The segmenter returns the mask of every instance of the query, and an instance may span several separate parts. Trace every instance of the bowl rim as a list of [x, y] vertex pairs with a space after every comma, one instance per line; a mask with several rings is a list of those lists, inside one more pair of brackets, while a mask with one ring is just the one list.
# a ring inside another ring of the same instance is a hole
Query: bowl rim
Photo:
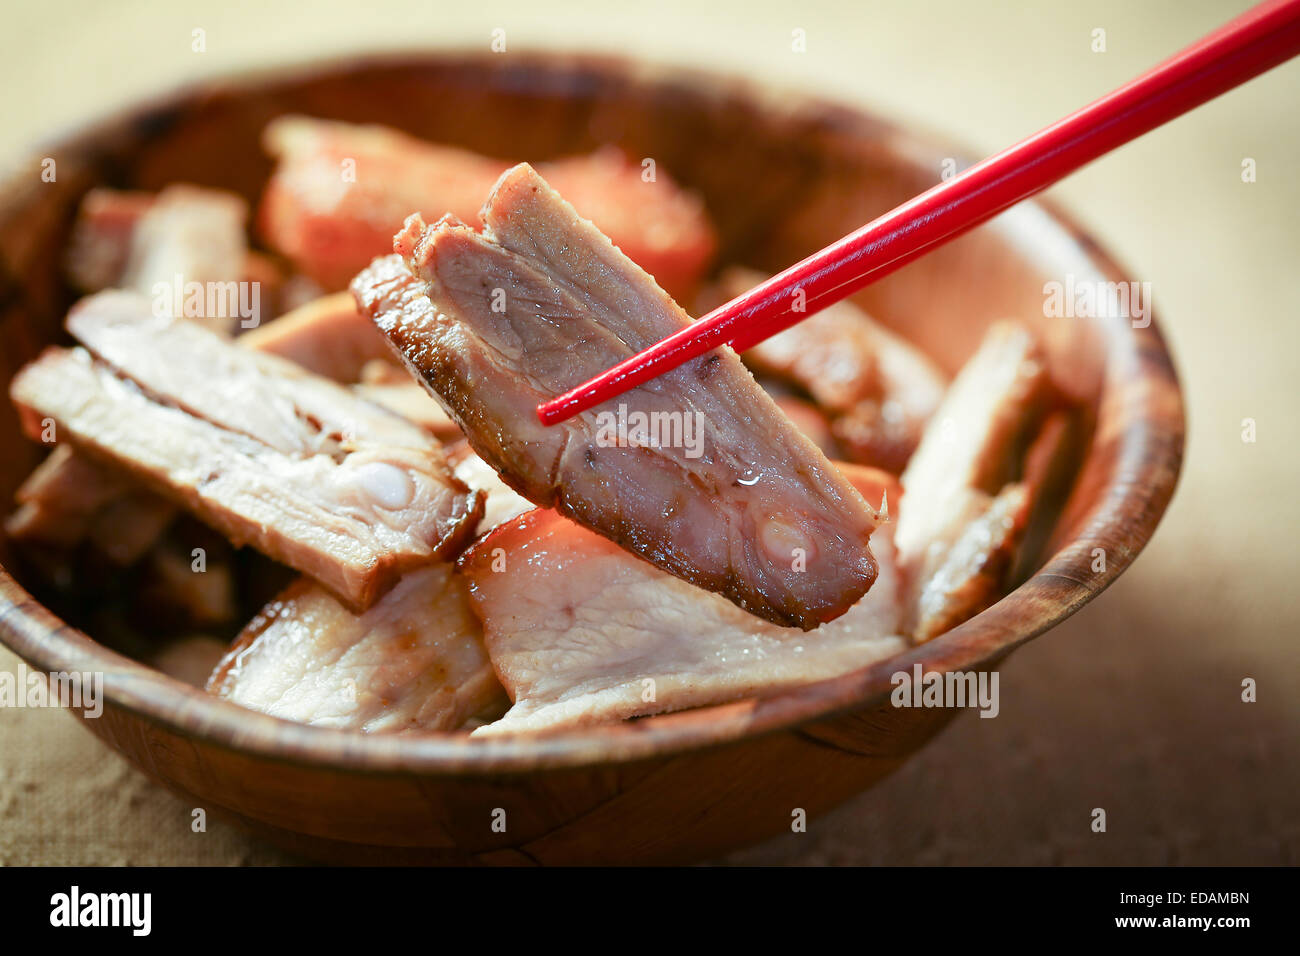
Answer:
[[[760, 698], [659, 715], [641, 720], [514, 737], [469, 738], [464, 734], [378, 735], [301, 724], [249, 710], [212, 696], [105, 647], [45, 609], [0, 565], [0, 642], [39, 672], [102, 672], [104, 706], [127, 712], [166, 732], [265, 761], [353, 773], [434, 776], [505, 775], [626, 763], [722, 746], [881, 705], [890, 694], [890, 675], [920, 665], [925, 672], [986, 669], [1019, 645], [1055, 626], [1106, 589], [1148, 543], [1175, 490], [1183, 457], [1186, 417], [1177, 375], [1154, 313], [1145, 328], [1117, 319], [1106, 338], [1103, 403], [1124, 385], [1124, 418], [1117, 449], [1092, 509], [1075, 523], [1080, 532], [1049, 557], [1030, 578], [991, 607], [930, 642], [855, 671]], [[555, 81], [588, 69], [613, 74], [630, 85], [686, 83], [769, 111], [826, 117], [850, 133], [892, 137], [906, 150], [965, 161], [968, 154], [928, 131], [904, 126], [862, 104], [694, 67], [599, 54], [553, 51], [511, 55], [511, 65], [550, 72]], [[57, 143], [92, 142], [118, 128], [123, 117], [173, 109], [215, 90], [234, 94], [271, 82], [287, 82], [368, 69], [458, 63], [483, 68], [492, 61], [491, 54], [450, 49], [333, 57], [184, 84], [169, 94], [133, 101], [105, 119], [75, 127]], [[1051, 203], [1034, 198], [1008, 212], [1033, 209], [1070, 251], [1108, 281], [1126, 280], [1126, 273], [1073, 219]], [[1108, 550], [1104, 571], [1090, 570], [1094, 547]], [[1005, 229], [1005, 217], [980, 228]]]

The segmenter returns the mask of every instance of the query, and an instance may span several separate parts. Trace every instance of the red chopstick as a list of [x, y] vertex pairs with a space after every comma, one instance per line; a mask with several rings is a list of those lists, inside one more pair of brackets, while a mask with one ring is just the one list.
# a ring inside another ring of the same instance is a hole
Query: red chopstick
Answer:
[[[1093, 160], [1300, 53], [1300, 0], [1272, 0], [1257, 6], [1127, 84], [1017, 144], [921, 194], [710, 313], [698, 321], [536, 409], [541, 422], [550, 426], [617, 396], [725, 343], [740, 352], [842, 299], [1041, 190]], [[791, 307], [798, 289], [803, 291], [805, 309], [795, 312]]]

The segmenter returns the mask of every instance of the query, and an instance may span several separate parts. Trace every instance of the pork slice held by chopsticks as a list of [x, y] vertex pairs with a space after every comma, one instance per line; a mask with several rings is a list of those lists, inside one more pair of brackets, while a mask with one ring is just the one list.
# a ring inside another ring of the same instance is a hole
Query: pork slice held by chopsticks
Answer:
[[810, 629], [845, 612], [871, 585], [877, 571], [867, 541], [879, 521], [873, 510], [813, 444], [794, 428], [729, 349], [719, 349], [621, 397], [620, 401], [547, 429], [533, 412], [537, 404], [688, 324], [689, 318], [668, 296], [525, 164], [503, 174], [484, 209], [482, 235], [449, 217], [429, 228], [415, 215], [394, 241], [401, 257], [379, 259], [352, 284], [358, 301], [463, 429], [474, 451], [527, 499], [560, 512], [670, 573], [722, 596], [774, 623]]
[[[725, 702], [837, 676], [901, 652], [908, 644], [898, 635], [901, 624], [890, 525], [884, 525], [873, 539], [881, 572], [871, 591], [841, 617], [806, 634], [757, 620], [719, 597], [665, 574], [552, 511], [537, 509], [507, 522], [465, 552], [458, 565], [471, 582], [471, 598], [482, 621], [489, 655], [514, 705], [501, 720], [475, 731], [479, 735], [549, 730], [587, 725]], [[874, 500], [898, 498], [892, 478], [881, 472], [845, 466], [860, 488]]]
[[444, 558], [470, 535], [482, 511], [482, 497], [455, 480], [436, 440], [417, 427], [286, 361], [244, 350], [188, 321], [153, 317], [147, 298], [113, 291], [83, 300], [69, 316], [68, 326], [90, 351], [51, 349], [17, 375], [10, 389], [30, 434], [38, 434], [41, 418], [53, 418], [59, 439], [134, 475], [152, 490], [184, 506], [239, 545], [248, 544], [320, 581], [354, 609], [365, 609], [405, 571]]
[[480, 625], [470, 609], [465, 582], [447, 562], [408, 573], [367, 611], [355, 615], [311, 579], [301, 578], [267, 606], [245, 628], [213, 672], [206, 689], [220, 697], [273, 716], [309, 724], [370, 732], [423, 732], [456, 729], [476, 715], [499, 713], [506, 699], [494, 674], [483, 646]]

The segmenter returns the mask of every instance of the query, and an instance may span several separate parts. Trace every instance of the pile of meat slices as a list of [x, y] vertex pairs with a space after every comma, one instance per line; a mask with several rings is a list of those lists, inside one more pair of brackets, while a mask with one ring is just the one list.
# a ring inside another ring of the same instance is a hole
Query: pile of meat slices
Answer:
[[[921, 352], [849, 303], [833, 306], [741, 356], [722, 348], [557, 427], [540, 426], [534, 406], [688, 324], [696, 314], [749, 288], [763, 276], [736, 267], [714, 270], [715, 234], [699, 201], [661, 172], [651, 181], [616, 152], [517, 166], [377, 128], [285, 116], [268, 127], [264, 143], [278, 164], [258, 208], [256, 231], [266, 251], [250, 249], [246, 203], [220, 191], [178, 184], [155, 195], [95, 190], [84, 199], [68, 255], [68, 278], [87, 294], [66, 317], [74, 347], [48, 349], [15, 377], [9, 392], [31, 438], [55, 447], [20, 489], [5, 530], [35, 566], [70, 592], [91, 594], [89, 566], [125, 575], [142, 617], [169, 629], [152, 659], [222, 698], [286, 719], [369, 732], [535, 733], [715, 704], [848, 673], [939, 635], [995, 601], [1060, 476], [1074, 418], [1049, 381], [1041, 345], [1025, 326], [999, 323], [951, 383]], [[262, 309], [250, 324], [235, 311], [205, 309], [204, 289], [233, 287]], [[163, 292], [199, 290], [195, 308], [159, 305]], [[610, 430], [639, 416], [663, 431]]]

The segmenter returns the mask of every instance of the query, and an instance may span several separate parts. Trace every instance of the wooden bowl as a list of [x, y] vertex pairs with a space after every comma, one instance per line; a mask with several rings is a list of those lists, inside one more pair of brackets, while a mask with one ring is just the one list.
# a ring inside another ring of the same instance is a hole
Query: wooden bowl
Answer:
[[[1037, 571], [991, 609], [902, 657], [777, 696], [539, 738], [473, 740], [458, 736], [382, 737], [293, 724], [217, 700], [104, 647], [36, 602], [10, 574], [0, 570], [0, 637], [35, 670], [104, 672], [105, 713], [85, 725], [146, 773], [197, 806], [233, 818], [280, 845], [318, 859], [360, 862], [663, 862], [702, 859], [787, 829], [798, 807], [812, 817], [881, 780], [938, 731], [954, 711], [893, 708], [890, 675], [919, 663], [928, 671], [992, 669], [1013, 648], [1052, 627], [1105, 589], [1145, 546], [1172, 494], [1181, 462], [1185, 420], [1176, 375], [1157, 327], [1136, 328], [1128, 319], [1045, 318], [1045, 281], [1124, 281], [1129, 277], [1069, 220], [1039, 204], [1025, 204], [862, 293], [860, 302], [954, 371], [992, 320], [1013, 315], [1042, 330], [1054, 376], [1092, 412], [1094, 427], [1079, 449], [1082, 465]], [[961, 154], [853, 108], [788, 97], [693, 71], [651, 69], [608, 58], [509, 55], [393, 57], [261, 76], [178, 95], [50, 146], [0, 194], [0, 305], [4, 382], [45, 344], [62, 338], [60, 323], [72, 296], [60, 277], [61, 254], [78, 198], [93, 184], [152, 189], [183, 180], [232, 189], [254, 200], [270, 168], [257, 141], [265, 121], [287, 111], [387, 124], [501, 157], [538, 160], [617, 142], [633, 157], [650, 157], [704, 197], [721, 230], [722, 261], [781, 268], [937, 181], [944, 160]], [[0, 412], [0, 495], [6, 503], [41, 451], [22, 438], [6, 402]], [[41, 182], [39, 157], [56, 159], [57, 182]]]

